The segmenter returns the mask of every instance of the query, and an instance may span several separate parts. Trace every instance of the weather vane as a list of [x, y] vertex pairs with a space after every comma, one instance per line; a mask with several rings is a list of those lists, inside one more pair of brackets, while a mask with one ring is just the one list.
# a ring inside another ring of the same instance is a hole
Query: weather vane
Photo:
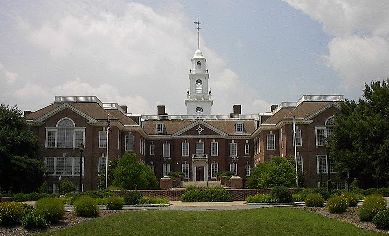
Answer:
[[200, 23], [199, 19], [196, 19], [198, 20], [193, 23], [197, 25], [196, 27], [197, 31], [197, 44], [199, 50], [200, 46], [199, 33], [201, 28], [200, 27], [201, 21]]

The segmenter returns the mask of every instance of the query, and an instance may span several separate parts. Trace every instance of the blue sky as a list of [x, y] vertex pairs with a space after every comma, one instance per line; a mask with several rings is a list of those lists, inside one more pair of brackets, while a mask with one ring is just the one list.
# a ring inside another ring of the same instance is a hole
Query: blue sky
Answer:
[[184, 99], [189, 82], [187, 73], [190, 67], [190, 59], [196, 48], [196, 33], [193, 22], [198, 16], [202, 22], [201, 39], [201, 48], [207, 58], [210, 74], [210, 84], [215, 99], [213, 113], [230, 113], [233, 104], [242, 104], [244, 113], [255, 113], [268, 111], [270, 105], [286, 101], [296, 101], [302, 94], [344, 94], [347, 98], [356, 99], [361, 95], [364, 83], [388, 77], [389, 49], [389, 2], [382, 0], [365, 1], [361, 0], [298, 0], [224, 1], [220, 0], [206, 1], [145, 1], [96, 1], [86, 0], [82, 1], [38, 0], [33, 2], [25, 0], [14, 1], [4, 0], [0, 2], [0, 103], [17, 104], [21, 109], [36, 110], [51, 103], [56, 95], [96, 95], [104, 102], [116, 102], [129, 105], [129, 112], [153, 114], [158, 104], [166, 104], [168, 113], [185, 113]]

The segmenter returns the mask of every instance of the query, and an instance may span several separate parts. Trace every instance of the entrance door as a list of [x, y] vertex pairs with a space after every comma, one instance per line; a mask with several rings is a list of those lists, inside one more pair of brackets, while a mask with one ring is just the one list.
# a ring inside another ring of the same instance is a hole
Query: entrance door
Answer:
[[204, 181], [204, 166], [197, 166], [196, 169], [196, 181]]

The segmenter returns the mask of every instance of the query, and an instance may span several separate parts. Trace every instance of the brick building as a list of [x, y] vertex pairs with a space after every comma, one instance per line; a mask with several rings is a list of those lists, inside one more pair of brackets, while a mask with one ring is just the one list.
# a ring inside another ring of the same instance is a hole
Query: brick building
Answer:
[[[326, 182], [328, 173], [334, 172], [330, 160], [326, 154], [325, 146], [326, 138], [331, 132], [339, 102], [343, 101], [343, 96], [330, 95], [304, 96], [296, 103], [285, 102], [277, 106], [272, 106], [270, 112], [251, 114], [241, 114], [241, 105], [234, 105], [232, 114], [226, 115], [212, 115], [211, 110], [213, 103], [208, 85], [209, 77], [206, 60], [201, 51], [197, 49], [192, 59], [192, 67], [189, 71], [189, 87], [186, 101], [187, 115], [167, 115], [164, 106], [158, 106], [157, 115], [133, 115], [127, 112], [127, 106], [120, 106], [116, 103], [103, 103], [95, 96], [57, 96], [53, 103], [35, 112], [25, 112], [25, 117], [38, 136], [43, 148], [42, 155], [47, 168], [46, 177], [50, 190], [57, 191], [60, 178], [68, 178], [78, 185], [80, 172], [80, 157], [82, 156], [83, 189], [88, 190], [97, 189], [106, 170], [107, 155], [109, 160], [118, 159], [127, 151], [135, 152], [140, 160], [152, 168], [158, 179], [172, 172], [182, 172], [186, 181], [198, 181], [215, 180], [218, 172], [229, 171], [244, 179], [248, 176], [256, 163], [268, 161], [274, 156], [296, 157], [306, 186], [315, 186]], [[293, 127], [296, 123], [296, 151], [294, 144]]]

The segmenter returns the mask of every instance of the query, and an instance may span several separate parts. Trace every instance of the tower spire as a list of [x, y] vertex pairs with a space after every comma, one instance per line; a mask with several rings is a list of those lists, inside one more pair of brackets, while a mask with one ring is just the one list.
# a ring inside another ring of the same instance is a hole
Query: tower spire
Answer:
[[200, 42], [199, 37], [201, 27], [200, 29], [200, 27], [201, 21], [200, 23], [199, 19], [196, 19], [198, 20], [193, 23], [196, 25], [197, 33], [197, 47], [199, 50], [200, 46]]

